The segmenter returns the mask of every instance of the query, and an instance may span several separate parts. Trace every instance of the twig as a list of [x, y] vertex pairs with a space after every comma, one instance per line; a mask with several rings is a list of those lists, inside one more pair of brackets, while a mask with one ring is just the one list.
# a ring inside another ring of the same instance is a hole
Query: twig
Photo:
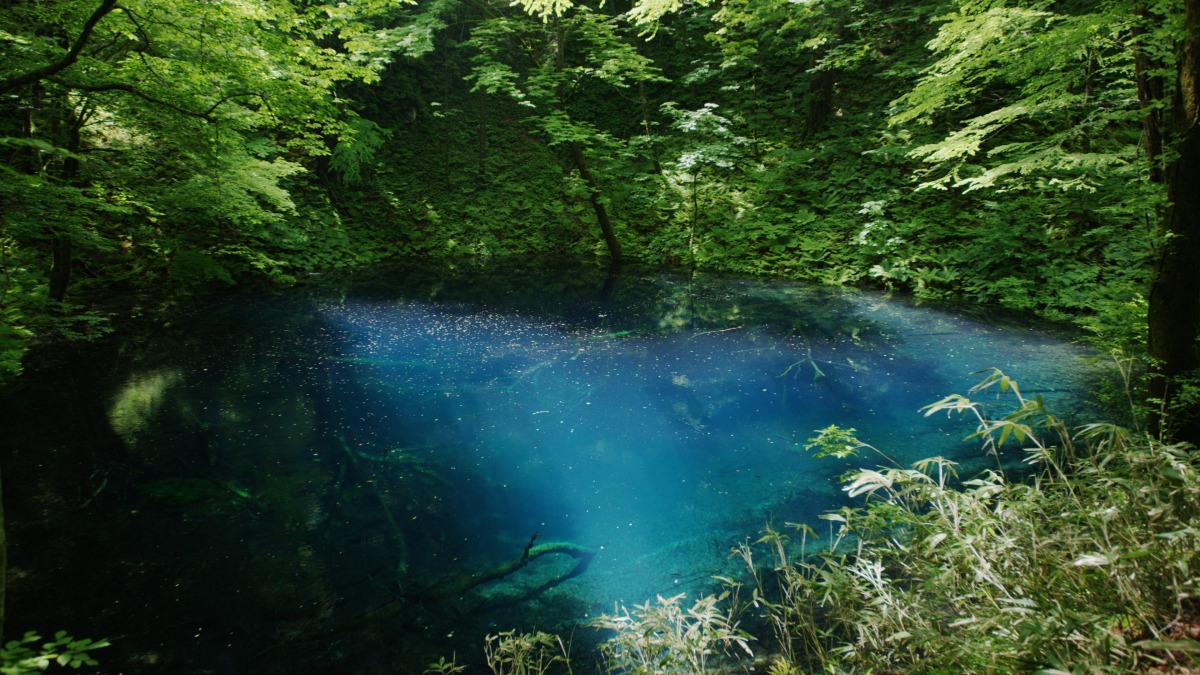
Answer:
[[728, 332], [742, 329], [745, 326], [736, 326], [729, 328], [716, 330], [706, 331], [694, 334], [688, 338], [689, 340], [698, 337], [708, 335]]

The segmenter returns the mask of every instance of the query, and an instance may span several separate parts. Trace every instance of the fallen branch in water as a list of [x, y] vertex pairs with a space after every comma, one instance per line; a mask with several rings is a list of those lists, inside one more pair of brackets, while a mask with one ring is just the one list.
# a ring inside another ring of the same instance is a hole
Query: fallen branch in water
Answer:
[[301, 640], [327, 640], [330, 635], [360, 630], [363, 626], [380, 625], [400, 615], [413, 606], [413, 602], [429, 601], [440, 602], [454, 599], [481, 585], [508, 575], [523, 567], [533, 560], [542, 556], [557, 553], [565, 554], [577, 558], [577, 564], [567, 573], [553, 578], [523, 594], [493, 602], [491, 607], [520, 603], [528, 600], [584, 572], [595, 555], [595, 551], [571, 542], [551, 542], [536, 546], [532, 546], [536, 533], [520, 558], [487, 570], [462, 577], [446, 577], [421, 590], [411, 591], [381, 606], [369, 609], [358, 617], [337, 623], [304, 635]]
[[408, 567], [408, 550], [407, 541], [401, 529], [393, 516], [385, 498], [374, 481], [370, 479], [370, 474], [364, 470], [355, 452], [351, 449], [343, 438], [339, 436], [338, 440], [344, 454], [354, 469], [361, 477], [378, 502], [386, 521], [390, 528], [396, 543], [399, 560], [397, 566], [398, 575], [402, 577], [406, 574]]
[[553, 579], [537, 588], [535, 594], [542, 592], [568, 579], [583, 573], [595, 554], [593, 550], [572, 542], [550, 542], [535, 546], [531, 545], [538, 535], [534, 534], [521, 557], [492, 568], [461, 577], [440, 580], [417, 595], [434, 600], [445, 600], [457, 597], [481, 585], [507, 576], [520, 569], [541, 556], [558, 553], [566, 554], [577, 559], [579, 563], [567, 574]]

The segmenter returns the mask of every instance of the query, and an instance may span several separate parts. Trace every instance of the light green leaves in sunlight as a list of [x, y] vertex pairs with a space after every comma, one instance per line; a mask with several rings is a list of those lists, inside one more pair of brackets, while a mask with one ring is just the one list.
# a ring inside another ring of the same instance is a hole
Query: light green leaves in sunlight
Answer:
[[1117, 175], [1138, 160], [1134, 145], [1121, 142], [1112, 134], [1113, 126], [1134, 121], [1141, 112], [1133, 85], [1133, 50], [1127, 45], [1132, 14], [1121, 9], [1099, 7], [1076, 14], [1046, 12], [1042, 2], [1031, 7], [966, 5], [948, 17], [928, 46], [938, 58], [927, 70], [916, 86], [893, 103], [891, 125], [934, 124], [961, 117], [941, 139], [915, 147], [909, 154], [928, 165], [920, 174], [922, 187], [961, 189], [966, 192], [986, 188], [1028, 187], [1035, 181], [1056, 189], [1094, 191], [1109, 176]]
[[568, 10], [574, 7], [574, 3], [569, 0], [513, 0], [513, 5], [522, 7], [529, 14], [545, 21], [552, 17], [560, 17]]
[[867, 447], [855, 437], [856, 430], [852, 428], [843, 428], [832, 425], [818, 431], [818, 435], [809, 439], [803, 449], [810, 451], [816, 450], [813, 454], [813, 458], [823, 458], [827, 457], [844, 458], [858, 456], [860, 448]]

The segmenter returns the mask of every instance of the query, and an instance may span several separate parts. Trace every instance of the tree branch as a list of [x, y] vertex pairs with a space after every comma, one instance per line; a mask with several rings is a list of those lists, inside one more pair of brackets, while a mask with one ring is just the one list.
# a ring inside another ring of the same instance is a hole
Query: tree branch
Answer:
[[79, 55], [89, 39], [96, 25], [108, 14], [117, 7], [117, 0], [102, 0], [100, 5], [87, 20], [74, 43], [63, 57], [55, 62], [24, 74], [0, 81], [0, 94], [24, 85], [33, 84], [52, 76], [72, 65], [78, 59]]
[[222, 97], [205, 110], [201, 111], [191, 110], [162, 99], [152, 96], [126, 83], [109, 83], [89, 85], [64, 81], [57, 78], [49, 78], [52, 82], [67, 88], [86, 93], [95, 93], [109, 91], [119, 91], [127, 93], [150, 103], [161, 106], [187, 116], [211, 120], [213, 112], [222, 105], [236, 98], [249, 97], [257, 97], [265, 101], [263, 95], [256, 92], [240, 92], [227, 95]]
[[553, 585], [578, 575], [585, 571], [595, 554], [593, 550], [572, 542], [550, 542], [536, 546], [532, 546], [535, 535], [521, 557], [492, 568], [457, 578], [451, 577], [440, 580], [419, 594], [422, 597], [435, 600], [446, 600], [458, 597], [476, 587], [511, 574], [541, 556], [558, 553], [565, 554], [575, 558], [580, 562], [565, 576], [557, 577], [548, 585], [544, 585], [535, 591], [535, 595]]

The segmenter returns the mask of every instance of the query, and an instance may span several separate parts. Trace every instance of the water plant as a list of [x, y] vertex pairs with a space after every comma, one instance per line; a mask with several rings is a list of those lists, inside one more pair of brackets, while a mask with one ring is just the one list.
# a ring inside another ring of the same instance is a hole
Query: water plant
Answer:
[[443, 656], [436, 662], [430, 663], [423, 672], [423, 675], [454, 675], [466, 671], [467, 667], [457, 663], [457, 656], [448, 661]]
[[548, 672], [554, 664], [563, 664], [567, 672], [570, 673], [569, 651], [567, 645], [560, 637], [542, 632], [524, 633], [512, 630], [487, 636], [484, 649], [488, 667], [494, 675], [543, 675]]
[[657, 601], [634, 606], [633, 612], [623, 606], [597, 618], [592, 626], [616, 632], [601, 648], [608, 671], [647, 675], [663, 673], [706, 673], [710, 657], [736, 646], [749, 656], [754, 656], [748, 643], [754, 638], [740, 628], [735, 614], [738, 604], [735, 599], [723, 607], [726, 600], [731, 600], [733, 591], [725, 590], [718, 596], [707, 595], [700, 597], [689, 608], [682, 603], [686, 596], [682, 593], [668, 598], [658, 596]]
[[[975, 435], [991, 453], [1013, 440], [1023, 446], [1028, 475], [1017, 481], [999, 467], [961, 481], [954, 462], [936, 456], [905, 468], [860, 469], [846, 477], [845, 491], [865, 504], [823, 515], [838, 526], [822, 554], [789, 561], [786, 536], [770, 530], [759, 542], [770, 545], [774, 565], [758, 567], [748, 546], [738, 549], [759, 580], [755, 597], [774, 629], [784, 655], [797, 663], [818, 662], [847, 671], [914, 670], [1087, 672], [1187, 665], [1200, 646], [1192, 637], [1199, 618], [1197, 555], [1200, 548], [1200, 454], [1190, 445], [1170, 445], [1106, 424], [1086, 425], [1074, 434], [1037, 399], [1024, 398], [1016, 382], [994, 370], [971, 393], [995, 390], [1016, 399], [1016, 409], [995, 420], [986, 414], [981, 403], [956, 394], [928, 406], [926, 412], [970, 413], [979, 420]], [[801, 551], [812, 531], [802, 528]], [[841, 448], [860, 445], [842, 438]]]

